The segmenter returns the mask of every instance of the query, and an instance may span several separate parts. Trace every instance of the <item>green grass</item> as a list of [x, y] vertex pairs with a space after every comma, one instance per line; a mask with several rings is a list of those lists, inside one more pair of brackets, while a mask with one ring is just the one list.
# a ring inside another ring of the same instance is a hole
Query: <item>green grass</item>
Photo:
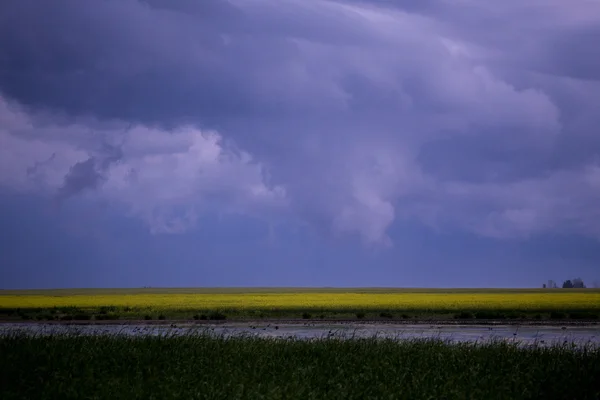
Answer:
[[565, 347], [524, 349], [510, 343], [472, 344], [452, 345], [433, 340], [405, 342], [369, 339], [357, 340], [324, 339], [311, 341], [248, 338], [220, 338], [200, 334], [175, 337], [73, 336], [34, 337], [16, 334], [0, 338], [0, 399], [18, 399], [323, 399], [600, 399], [600, 351], [594, 348], [578, 351]]

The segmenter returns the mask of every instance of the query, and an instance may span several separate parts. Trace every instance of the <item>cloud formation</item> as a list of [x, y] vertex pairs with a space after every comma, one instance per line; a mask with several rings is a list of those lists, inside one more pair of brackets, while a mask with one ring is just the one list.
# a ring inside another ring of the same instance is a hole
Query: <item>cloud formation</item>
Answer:
[[179, 232], [191, 227], [201, 212], [250, 212], [269, 220], [283, 216], [328, 234], [356, 234], [369, 244], [392, 244], [388, 229], [395, 223], [417, 220], [436, 229], [461, 229], [496, 238], [521, 238], [541, 233], [574, 233], [600, 238], [600, 138], [596, 128], [600, 122], [600, 49], [600, 3], [589, 0], [527, 2], [426, 1], [416, 2], [305, 0], [107, 1], [94, 3], [64, 0], [45, 6], [25, 0], [0, 5], [0, 67], [2, 166], [1, 183], [13, 187], [51, 187], [60, 197], [81, 193], [106, 199], [144, 219], [155, 232]]
[[[0, 157], [3, 161], [1, 182], [17, 192], [44, 193], [50, 198], [62, 201], [79, 194], [90, 199], [107, 203], [122, 210], [127, 214], [142, 218], [151, 231], [169, 233], [182, 232], [193, 226], [198, 215], [207, 212], [254, 214], [258, 212], [275, 215], [286, 202], [285, 190], [267, 183], [267, 176], [262, 166], [253, 160], [249, 154], [224, 143], [218, 134], [191, 127], [183, 127], [170, 131], [139, 125], [120, 127], [98, 126], [97, 122], [73, 122], [69, 125], [44, 124], [39, 117], [30, 115], [0, 98], [0, 120], [15, 121], [5, 129], [0, 128]], [[88, 129], [89, 125], [97, 125], [93, 133]], [[79, 141], [69, 140], [78, 135]]]

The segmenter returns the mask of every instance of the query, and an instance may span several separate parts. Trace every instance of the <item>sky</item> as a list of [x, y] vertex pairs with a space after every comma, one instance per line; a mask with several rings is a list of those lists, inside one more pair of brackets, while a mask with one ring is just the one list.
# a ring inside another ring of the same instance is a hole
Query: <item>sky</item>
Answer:
[[539, 287], [549, 279], [583, 278], [589, 285], [600, 279], [600, 0], [411, 0], [58, 0], [51, 2], [22, 0], [0, 2], [0, 289], [74, 287], [273, 286], [516, 287]]

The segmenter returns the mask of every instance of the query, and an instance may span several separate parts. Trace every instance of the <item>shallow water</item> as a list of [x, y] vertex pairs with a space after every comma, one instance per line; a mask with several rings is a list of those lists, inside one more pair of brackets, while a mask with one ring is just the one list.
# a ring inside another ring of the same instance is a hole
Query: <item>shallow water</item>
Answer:
[[16, 323], [12, 324], [0, 324], [0, 336], [16, 332], [23, 332], [33, 334], [77, 333], [87, 335], [119, 334], [128, 335], [177, 335], [201, 332], [227, 336], [246, 335], [271, 338], [285, 338], [310, 339], [331, 337], [350, 338], [363, 338], [376, 336], [380, 338], [409, 339], [437, 339], [454, 342], [488, 342], [492, 340], [514, 340], [526, 345], [530, 344], [547, 345], [559, 343], [591, 344], [600, 345], [600, 326], [571, 326], [567, 327], [545, 326], [511, 326], [443, 325], [439, 326], [382, 324], [337, 324], [333, 323], [301, 324], [263, 324], [231, 323], [198, 326], [189, 324], [163, 325], [117, 325], [113, 324], [75, 325]]

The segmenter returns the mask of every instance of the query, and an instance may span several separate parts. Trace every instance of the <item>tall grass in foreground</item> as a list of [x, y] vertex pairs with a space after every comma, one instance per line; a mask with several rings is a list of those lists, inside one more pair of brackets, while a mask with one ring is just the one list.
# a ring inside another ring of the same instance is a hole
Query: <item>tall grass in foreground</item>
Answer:
[[327, 339], [308, 341], [244, 337], [222, 338], [202, 334], [165, 337], [86, 336], [64, 335], [34, 337], [21, 334], [0, 337], [0, 399], [316, 399], [600, 399], [600, 350], [596, 347], [573, 352], [569, 347], [523, 349], [509, 343], [471, 344], [447, 344], [436, 340], [402, 342], [390, 340], [359, 339], [351, 340]]

